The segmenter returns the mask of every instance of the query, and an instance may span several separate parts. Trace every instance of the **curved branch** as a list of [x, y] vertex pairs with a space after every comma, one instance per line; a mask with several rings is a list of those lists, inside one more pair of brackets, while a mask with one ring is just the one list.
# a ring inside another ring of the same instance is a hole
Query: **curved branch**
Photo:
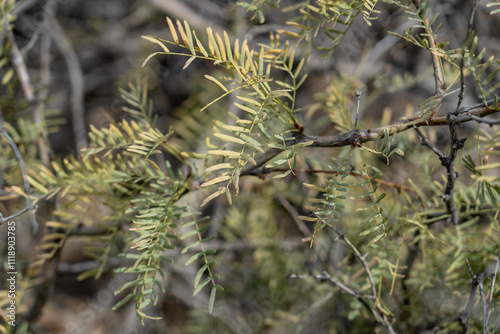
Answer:
[[68, 70], [71, 87], [71, 100], [72, 126], [74, 133], [76, 146], [79, 152], [83, 148], [88, 147], [87, 132], [85, 126], [84, 87], [84, 81], [81, 66], [77, 55], [63, 29], [60, 25], [57, 20], [53, 19], [50, 25], [52, 36], [60, 50], [61, 54], [65, 60]]
[[[0, 225], [7, 221], [15, 218], [25, 212], [29, 211], [33, 234], [36, 235], [39, 230], [39, 225], [33, 212], [38, 207], [33, 204], [30, 197], [31, 191], [30, 185], [28, 180], [28, 176], [25, 163], [23, 158], [17, 146], [14, 141], [9, 135], [6, 129], [0, 127], [0, 135], [8, 142], [11, 147], [18, 162], [22, 177], [23, 181], [23, 185], [26, 196], [25, 196], [27, 205], [25, 208], [14, 214], [8, 217], [4, 217], [0, 212]], [[3, 126], [3, 118], [1, 115], [1, 109], [0, 111], [0, 125]]]

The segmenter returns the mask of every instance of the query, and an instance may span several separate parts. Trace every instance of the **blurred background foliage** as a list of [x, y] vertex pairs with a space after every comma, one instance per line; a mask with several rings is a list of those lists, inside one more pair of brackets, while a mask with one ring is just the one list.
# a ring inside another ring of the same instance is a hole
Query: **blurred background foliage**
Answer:
[[[221, 86], [203, 78], [232, 79], [225, 69], [206, 59], [196, 59], [183, 70], [189, 57], [159, 54], [140, 67], [151, 53], [163, 50], [140, 36], [174, 40], [165, 18], [186, 20], [204, 44], [207, 26], [220, 35], [226, 30], [230, 40], [247, 40], [251, 50], [272, 44], [269, 34], [298, 43], [293, 67], [305, 59], [302, 72], [309, 75], [294, 97], [292, 112], [309, 136], [334, 136], [353, 130], [357, 110], [357, 129], [374, 129], [425, 110], [424, 101], [436, 93], [429, 51], [388, 33], [404, 34], [411, 24], [402, 6], [374, 1], [277, 1], [173, 0], [3, 1], [0, 60], [2, 125], [14, 140], [27, 165], [35, 195], [41, 196], [36, 214], [44, 233], [32, 236], [29, 218], [17, 218], [18, 318], [17, 332], [46, 333], [352, 333], [385, 332], [360, 301], [324, 280], [296, 279], [291, 275], [321, 275], [324, 271], [370, 301], [371, 285], [360, 260], [335, 232], [325, 227], [317, 232], [311, 208], [327, 189], [336, 197], [345, 186], [345, 199], [338, 198], [340, 218], [331, 220], [332, 226], [346, 236], [364, 256], [376, 284], [378, 310], [390, 318], [396, 333], [455, 333], [465, 330], [460, 322], [471, 293], [471, 276], [465, 259], [478, 274], [495, 264], [499, 250], [499, 169], [476, 167], [498, 164], [499, 127], [470, 122], [459, 125], [459, 135], [468, 139], [457, 160], [458, 181], [455, 194], [461, 224], [450, 225], [442, 197], [445, 190], [446, 170], [432, 151], [422, 146], [416, 133], [410, 130], [360, 147], [307, 147], [294, 149], [296, 171], [282, 178], [272, 178], [289, 170], [287, 163], [270, 173], [240, 176], [238, 197], [233, 195], [231, 206], [224, 195], [199, 208], [214, 188], [191, 189], [193, 181], [218, 159], [205, 153], [221, 143], [213, 134], [221, 131], [221, 124], [236, 124], [227, 111], [238, 114], [235, 96], [224, 97], [200, 113], [201, 109], [221, 95]], [[161, 210], [164, 252], [151, 252], [149, 259], [157, 262], [158, 284], [164, 287], [155, 307], [145, 306], [148, 314], [162, 319], [139, 321], [133, 301], [112, 312], [112, 307], [124, 297], [113, 293], [136, 276], [116, 274], [112, 269], [131, 267], [120, 255], [139, 242], [131, 231], [133, 216], [148, 213]], [[489, 14], [495, 7], [479, 1], [473, 27], [478, 51], [486, 48], [480, 64], [493, 57], [485, 76], [493, 73], [491, 81], [480, 87], [471, 71], [466, 71], [465, 107], [483, 102], [482, 92], [498, 85], [497, 69], [500, 50], [500, 14]], [[200, 249], [200, 243], [184, 253], [180, 250], [190, 245], [183, 227], [198, 219], [184, 216], [184, 211], [197, 216], [208, 248], [218, 251], [211, 267], [224, 291], [218, 292], [211, 315], [208, 311], [210, 288], [193, 296], [196, 274], [206, 261], [183, 265]], [[447, 43], [445, 50], [460, 49], [466, 40], [471, 4], [462, 0], [429, 1], [429, 18], [438, 12], [439, 40]], [[0, 207], [4, 217], [25, 206], [22, 176], [12, 150], [3, 138], [0, 163], [2, 189]], [[13, 65], [12, 41], [13, 37], [27, 67], [34, 96], [31, 100]], [[422, 129], [429, 140], [446, 153], [450, 144], [447, 126]], [[468, 319], [469, 333], [481, 332], [483, 319], [481, 301], [477, 300]], [[491, 295], [494, 308], [488, 323], [491, 334], [500, 328], [498, 283]], [[457, 68], [443, 60], [443, 70], [451, 92], [458, 87]], [[444, 116], [456, 107], [456, 92], [443, 98], [436, 116]], [[281, 133], [288, 129], [278, 116], [267, 123], [269, 133]], [[272, 68], [272, 81], [294, 85], [286, 72]], [[139, 137], [150, 144], [148, 154], [129, 151]], [[151, 147], [162, 136], [169, 137], [158, 158]], [[144, 191], [154, 192], [154, 201], [140, 202]], [[170, 53], [188, 52], [179, 45], [168, 45]], [[2, 257], [6, 256], [5, 224], [2, 228]], [[15, 331], [2, 323], [2, 332]], [[6, 275], [3, 271], [0, 284], [3, 290]], [[324, 12], [320, 8], [340, 8]]]

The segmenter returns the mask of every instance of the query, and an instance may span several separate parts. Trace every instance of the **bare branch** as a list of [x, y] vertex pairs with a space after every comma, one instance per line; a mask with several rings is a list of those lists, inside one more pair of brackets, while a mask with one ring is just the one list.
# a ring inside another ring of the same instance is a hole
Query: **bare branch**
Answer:
[[[459, 317], [458, 320], [461, 324], [463, 333], [468, 333], [468, 319], [475, 303], [477, 290], [479, 287], [480, 296], [483, 307], [483, 333], [486, 334], [490, 315], [492, 310], [492, 298], [496, 276], [500, 263], [500, 253], [499, 253], [496, 261], [485, 269], [482, 273], [478, 274], [474, 273], [467, 258], [466, 261], [467, 266], [472, 278], [472, 282], [471, 291], [467, 305], [465, 309]], [[488, 302], [485, 294], [483, 285], [484, 279], [489, 276], [493, 277], [490, 292], [490, 297]]]
[[339, 232], [333, 227], [329, 224], [325, 225], [332, 230], [337, 234], [339, 239], [343, 240], [353, 251], [356, 257], [362, 264], [364, 269], [368, 276], [369, 280], [372, 290], [372, 297], [370, 298], [376, 299], [377, 297], [377, 293], [375, 284], [371, 272], [367, 263], [366, 264], [365, 256], [361, 255], [359, 251], [350, 241], [345, 235]]
[[[2, 123], [0, 125], [0, 134], [4, 137], [11, 147], [17, 159], [22, 176], [23, 181], [24, 191], [26, 195], [26, 201], [27, 205], [24, 209], [17, 213], [8, 217], [4, 218], [0, 216], [0, 224], [2, 224], [6, 221], [13, 219], [18, 216], [27, 211], [31, 211], [30, 218], [32, 229], [32, 233], [37, 234], [39, 230], [39, 225], [32, 210], [36, 210], [36, 206], [32, 202], [30, 197], [31, 189], [28, 181], [26, 168], [24, 160], [15, 143], [4, 128]], [[3, 123], [3, 117], [1, 122]], [[1, 115], [1, 109], [0, 112]]]
[[442, 162], [446, 157], [446, 155], [430, 142], [422, 133], [418, 128], [419, 127], [414, 126], [414, 128], [417, 133], [421, 138], [422, 140], [421, 144], [428, 147], [429, 148], [435, 153], [436, 153]]
[[18, 47], [10, 25], [6, 16], [3, 23], [3, 24], [11, 46], [11, 51], [12, 63], [17, 73], [23, 92], [23, 93], [31, 108], [33, 119], [37, 130], [41, 137], [38, 139], [37, 143], [41, 161], [47, 167], [49, 163], [49, 154], [48, 137], [43, 125], [43, 117], [41, 110], [40, 101], [37, 101], [28, 71], [22, 54]]
[[[435, 117], [429, 120], [404, 120], [385, 126], [372, 129], [351, 131], [337, 136], [313, 136], [302, 134], [297, 135], [296, 139], [287, 143], [288, 147], [294, 145], [301, 143], [310, 143], [309, 147], [331, 147], [354, 146], [358, 146], [363, 143], [376, 140], [377, 138], [386, 134], [391, 135], [416, 127], [439, 126], [450, 125], [450, 119], [445, 115], [440, 117]], [[468, 114], [453, 119], [455, 124], [459, 124], [474, 120], [471, 116], [479, 117], [480, 118], [500, 112], [500, 109], [495, 109], [490, 107], [486, 107], [486, 103], [481, 103], [462, 109], [461, 112]], [[241, 175], [256, 175], [255, 171], [267, 162], [283, 151], [276, 148], [272, 148], [256, 158], [256, 165], [247, 164], [241, 171]], [[493, 99], [486, 102], [489, 105], [493, 104]]]
[[287, 211], [294, 221], [301, 232], [306, 236], [310, 236], [311, 234], [310, 230], [309, 229], [303, 221], [297, 218], [299, 215], [297, 211], [289, 201], [277, 191], [276, 191], [275, 195], [278, 200], [283, 207]]

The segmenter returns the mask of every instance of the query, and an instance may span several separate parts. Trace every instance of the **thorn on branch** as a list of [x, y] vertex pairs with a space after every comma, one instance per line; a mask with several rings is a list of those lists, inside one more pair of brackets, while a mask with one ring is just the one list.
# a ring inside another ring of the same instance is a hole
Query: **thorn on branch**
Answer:
[[439, 157], [440, 160], [442, 165], [444, 166], [448, 166], [450, 162], [450, 158], [447, 156], [442, 156], [444, 157]]
[[439, 197], [445, 202], [449, 201], [450, 197], [448, 194], [444, 194]]
[[356, 111], [355, 120], [354, 129], [356, 132], [357, 128], [359, 114], [360, 100], [362, 93], [362, 92], [364, 88], [360, 91], [356, 91], [355, 93], [356, 101]]
[[336, 239], [335, 240], [335, 241], [340, 240], [341, 240], [345, 241], [345, 237], [347, 233], [348, 232], [341, 233], [335, 230], [335, 231], [338, 235]]
[[453, 142], [453, 149], [458, 151], [459, 150], [464, 148], [465, 147], [465, 143], [467, 139], [468, 138], [461, 138], [463, 139], [459, 139]]

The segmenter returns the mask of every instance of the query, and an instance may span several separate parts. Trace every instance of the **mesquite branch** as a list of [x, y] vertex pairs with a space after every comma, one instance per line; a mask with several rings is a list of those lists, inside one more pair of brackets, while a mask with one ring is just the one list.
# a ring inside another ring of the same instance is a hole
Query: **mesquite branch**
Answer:
[[[362, 296], [359, 291], [351, 288], [333, 277], [328, 272], [323, 271], [321, 275], [300, 275], [292, 274], [289, 278], [301, 279], [310, 278], [314, 278], [322, 282], [327, 282], [339, 288], [344, 292], [356, 298], [373, 316], [378, 323], [389, 333], [393, 334], [395, 332], [390, 321], [385, 313], [381, 311], [382, 309], [382, 305], [377, 297], [378, 295], [371, 271], [366, 261], [366, 255], [362, 255], [356, 247], [350, 241], [346, 236], [335, 229], [331, 225], [327, 224], [326, 226], [335, 232], [339, 239], [343, 240], [353, 252], [355, 256], [361, 263], [369, 279], [372, 294], [365, 297]], [[374, 300], [374, 306], [370, 305], [369, 300]]]
[[[459, 317], [458, 320], [461, 324], [463, 333], [467, 333], [468, 329], [468, 320], [476, 301], [477, 290], [479, 289], [483, 310], [483, 333], [487, 333], [487, 329], [492, 309], [492, 298], [497, 274], [499, 269], [500, 261], [500, 253], [499, 253], [496, 261], [488, 266], [483, 272], [478, 274], [474, 273], [467, 258], [466, 263], [470, 274], [472, 278], [472, 284], [468, 302], [466, 308]], [[491, 278], [489, 301], [487, 299], [484, 290], [484, 281], [487, 277]]]
[[[301, 143], [312, 142], [308, 147], [329, 147], [358, 146], [363, 143], [373, 141], [385, 134], [393, 135], [415, 127], [440, 126], [450, 125], [450, 119], [446, 116], [434, 117], [429, 120], [404, 120], [385, 126], [372, 129], [351, 131], [337, 136], [313, 136], [302, 134], [297, 135], [295, 140], [288, 143], [288, 147], [294, 145]], [[476, 121], [490, 115], [500, 112], [500, 109], [495, 109], [491, 107], [495, 101], [489, 100], [487, 104], [481, 103], [462, 109], [460, 115], [453, 118], [452, 120], [454, 124], [459, 124], [471, 121]], [[256, 158], [257, 165], [247, 165], [241, 170], [241, 175], [256, 175], [257, 170], [267, 162], [283, 151], [279, 149], [272, 148]]]

